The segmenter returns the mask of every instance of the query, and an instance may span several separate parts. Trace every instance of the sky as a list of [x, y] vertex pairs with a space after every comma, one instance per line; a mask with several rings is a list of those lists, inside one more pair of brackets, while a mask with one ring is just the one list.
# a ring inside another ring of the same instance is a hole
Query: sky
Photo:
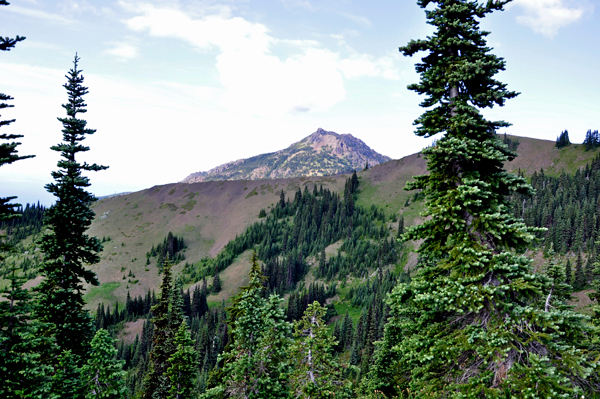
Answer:
[[[413, 66], [421, 57], [402, 57], [397, 48], [432, 33], [422, 9], [413, 0], [231, 0], [227, 1], [165, 0], [10, 0], [10, 6], [0, 7], [0, 36], [26, 36], [13, 50], [0, 53], [0, 92], [12, 95], [14, 107], [2, 110], [2, 120], [16, 118], [16, 122], [2, 129], [1, 133], [23, 134], [18, 154], [36, 156], [0, 168], [0, 197], [16, 195], [19, 202], [51, 204], [54, 199], [44, 188], [60, 156], [49, 148], [62, 140], [60, 121], [67, 98], [63, 85], [76, 52], [85, 78], [88, 127], [98, 130], [83, 142], [91, 149], [79, 159], [109, 166], [108, 170], [90, 173], [91, 192], [100, 196], [180, 181], [193, 172], [208, 170], [225, 162], [283, 149], [321, 128], [358, 137], [374, 150], [395, 159], [420, 151], [430, 140], [415, 136], [413, 122], [424, 110], [418, 106], [422, 98], [405, 87], [419, 80]], [[553, 140], [566, 128], [573, 143], [582, 143], [587, 129], [600, 129], [600, 26], [599, 9], [594, 0], [513, 0], [504, 12], [493, 13], [481, 21], [482, 28], [491, 32], [487, 39], [493, 53], [506, 59], [507, 66], [497, 77], [521, 95], [499, 108], [483, 111], [492, 120], [502, 119], [514, 124], [503, 131], [515, 135]]]

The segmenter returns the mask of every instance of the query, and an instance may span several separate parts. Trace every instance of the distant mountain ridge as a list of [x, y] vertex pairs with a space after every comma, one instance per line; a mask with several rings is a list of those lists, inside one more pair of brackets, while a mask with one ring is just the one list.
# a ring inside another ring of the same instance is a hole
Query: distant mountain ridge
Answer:
[[356, 169], [363, 169], [367, 163], [372, 167], [392, 159], [380, 154], [370, 148], [361, 140], [349, 134], [340, 134], [320, 128], [309, 136], [285, 149], [271, 153], [262, 154], [246, 159], [242, 159], [221, 165], [208, 171], [192, 173], [184, 179], [181, 183], [192, 183], [219, 180], [251, 180], [289, 178], [305, 176], [324, 176], [350, 172]]

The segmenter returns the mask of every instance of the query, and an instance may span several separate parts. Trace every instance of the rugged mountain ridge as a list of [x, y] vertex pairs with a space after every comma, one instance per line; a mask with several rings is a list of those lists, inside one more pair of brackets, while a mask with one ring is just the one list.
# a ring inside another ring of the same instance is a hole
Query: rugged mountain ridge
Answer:
[[250, 158], [230, 162], [216, 167], [208, 171], [192, 173], [184, 179], [181, 183], [192, 183], [219, 180], [250, 180], [291, 178], [303, 176], [325, 176], [351, 172], [356, 169], [363, 169], [367, 162], [371, 167], [388, 161], [392, 159], [380, 154], [370, 148], [361, 140], [349, 134], [340, 134], [319, 128], [316, 132], [280, 151], [258, 155]]

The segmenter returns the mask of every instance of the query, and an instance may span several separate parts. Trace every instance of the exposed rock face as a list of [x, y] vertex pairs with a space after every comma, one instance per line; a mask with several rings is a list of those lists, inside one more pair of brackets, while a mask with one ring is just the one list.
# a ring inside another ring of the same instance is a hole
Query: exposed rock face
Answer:
[[287, 178], [305, 176], [323, 176], [349, 172], [355, 169], [359, 170], [364, 168], [367, 162], [371, 166], [390, 161], [389, 157], [380, 154], [371, 149], [361, 140], [354, 137], [350, 134], [339, 134], [319, 128], [317, 131], [300, 141], [283, 150], [272, 153], [263, 154], [253, 157], [230, 162], [216, 167], [208, 171], [192, 173], [181, 182], [190, 183], [217, 180], [249, 180]]

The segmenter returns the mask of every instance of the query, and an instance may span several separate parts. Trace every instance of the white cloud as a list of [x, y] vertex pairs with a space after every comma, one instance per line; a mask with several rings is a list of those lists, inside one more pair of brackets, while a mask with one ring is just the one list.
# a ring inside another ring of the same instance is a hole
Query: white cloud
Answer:
[[[389, 57], [377, 58], [367, 54], [360, 54], [345, 48], [345, 55], [322, 47], [320, 43], [310, 40], [284, 40], [273, 37], [266, 25], [251, 22], [239, 17], [212, 14], [195, 18], [176, 7], [162, 7], [144, 3], [121, 3], [125, 9], [138, 15], [124, 21], [131, 30], [145, 32], [154, 37], [175, 38], [185, 41], [203, 51], [216, 53], [216, 67], [224, 90], [218, 102], [223, 108], [232, 111], [264, 115], [313, 111], [324, 111], [343, 100], [346, 95], [344, 80], [367, 76], [397, 79], [397, 74]], [[276, 52], [284, 47], [289, 56], [279, 57]]]
[[41, 10], [33, 9], [17, 6], [12, 6], [5, 9], [6, 11], [22, 15], [33, 18], [56, 22], [65, 24], [69, 24], [75, 22], [61, 15], [57, 14], [49, 13]]
[[139, 57], [139, 49], [135, 45], [128, 43], [113, 43], [114, 47], [110, 49], [104, 51], [105, 54], [111, 55], [122, 61], [130, 60]]
[[575, 22], [581, 18], [587, 12], [593, 12], [593, 7], [579, 2], [564, 0], [515, 0], [510, 6], [519, 6], [525, 14], [517, 16], [517, 21], [521, 24], [529, 27], [536, 32], [548, 37], [552, 37], [556, 35], [559, 29]]
[[371, 22], [368, 18], [361, 16], [359, 16], [352, 14], [344, 12], [339, 12], [339, 15], [352, 21], [364, 27], [369, 27], [373, 24]]

